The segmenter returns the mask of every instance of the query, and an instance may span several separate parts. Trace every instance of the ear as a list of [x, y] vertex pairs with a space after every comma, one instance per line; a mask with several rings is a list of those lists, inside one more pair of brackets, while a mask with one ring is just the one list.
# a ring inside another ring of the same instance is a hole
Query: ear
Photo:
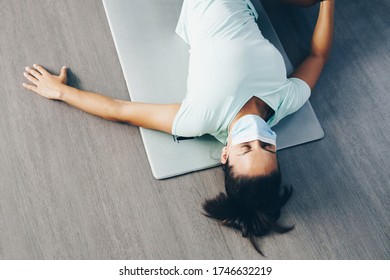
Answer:
[[222, 150], [220, 162], [223, 164], [225, 164], [227, 160], [228, 154], [227, 150], [227, 146], [225, 146], [225, 148], [224, 146]]

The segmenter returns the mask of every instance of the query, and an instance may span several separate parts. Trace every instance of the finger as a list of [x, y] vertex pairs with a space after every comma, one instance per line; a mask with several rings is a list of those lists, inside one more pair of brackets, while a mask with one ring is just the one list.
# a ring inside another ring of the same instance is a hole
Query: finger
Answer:
[[39, 79], [42, 75], [42, 74], [35, 70], [29, 67], [27, 67], [25, 68], [28, 73], [33, 76], [37, 79], [39, 80]]
[[23, 85], [25, 88], [34, 92], [36, 92], [37, 87], [26, 83], [23, 83]]
[[51, 74], [41, 66], [37, 64], [33, 64], [34, 68], [38, 70], [42, 75], [44, 75]]
[[28, 73], [26, 72], [24, 72], [24, 76], [30, 81], [35, 84], [39, 81], [34, 77]]
[[66, 77], [67, 73], [67, 68], [64, 66], [61, 68], [60, 77]]

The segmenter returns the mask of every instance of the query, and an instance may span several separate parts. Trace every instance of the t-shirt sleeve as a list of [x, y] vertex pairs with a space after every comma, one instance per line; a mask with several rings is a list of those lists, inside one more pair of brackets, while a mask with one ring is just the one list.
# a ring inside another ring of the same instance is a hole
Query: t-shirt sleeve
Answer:
[[210, 130], [208, 126], [213, 124], [213, 113], [208, 110], [203, 106], [199, 105], [196, 101], [190, 102], [189, 100], [185, 99], [182, 103], [180, 108], [174, 119], [172, 126], [172, 134], [176, 136], [191, 137], [196, 137], [201, 136], [206, 133]]
[[306, 82], [301, 79], [297, 78], [289, 78], [287, 87], [285, 89], [285, 94], [283, 99], [275, 115], [275, 118], [272, 119], [272, 125], [276, 125], [280, 120], [289, 115], [299, 110], [305, 103], [309, 98], [311, 94], [311, 90], [309, 86]]

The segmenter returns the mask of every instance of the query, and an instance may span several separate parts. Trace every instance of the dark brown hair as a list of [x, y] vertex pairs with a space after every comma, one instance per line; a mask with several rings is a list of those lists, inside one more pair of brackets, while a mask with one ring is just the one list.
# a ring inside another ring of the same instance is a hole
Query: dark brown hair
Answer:
[[279, 167], [269, 174], [255, 177], [235, 176], [233, 169], [228, 160], [223, 166], [225, 174], [225, 186], [226, 194], [221, 192], [216, 198], [206, 200], [203, 204], [204, 215], [218, 221], [224, 226], [238, 230], [242, 232], [242, 236], [249, 239], [257, 252], [264, 256], [259, 246], [255, 241], [255, 237], [260, 237], [265, 236], [273, 232], [280, 233], [285, 233], [292, 230], [294, 226], [289, 227], [281, 225], [277, 222], [280, 216], [282, 207], [286, 204], [292, 193], [292, 186], [281, 186], [281, 175]]

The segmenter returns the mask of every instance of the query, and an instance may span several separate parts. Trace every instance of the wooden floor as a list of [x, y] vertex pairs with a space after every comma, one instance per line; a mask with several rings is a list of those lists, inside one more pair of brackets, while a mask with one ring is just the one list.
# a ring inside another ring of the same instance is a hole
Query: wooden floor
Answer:
[[[59, 1], [37, 0], [14, 1], [0, 0], [0, 97], [0, 259], [262, 259], [239, 233], [223, 228], [201, 215], [201, 202], [223, 190], [222, 170], [216, 168], [162, 181], [153, 179], [138, 129], [129, 125], [109, 122], [77, 110], [62, 102], [47, 100], [22, 88], [24, 67], [38, 62], [56, 74], [64, 64], [70, 68], [70, 85], [122, 99], [129, 99], [127, 90], [102, 4], [95, 0], [69, 0]], [[390, 259], [390, 92], [390, 31], [390, 0], [352, 1], [336, 1], [335, 41], [332, 56], [310, 100], [326, 134], [323, 140], [281, 151], [279, 157], [285, 183], [293, 184], [295, 192], [285, 209], [283, 221], [297, 226], [291, 234], [270, 236], [260, 242], [268, 259]], [[318, 8], [300, 9], [276, 5], [273, 0], [263, 0], [288, 55], [296, 66], [307, 51]]]

